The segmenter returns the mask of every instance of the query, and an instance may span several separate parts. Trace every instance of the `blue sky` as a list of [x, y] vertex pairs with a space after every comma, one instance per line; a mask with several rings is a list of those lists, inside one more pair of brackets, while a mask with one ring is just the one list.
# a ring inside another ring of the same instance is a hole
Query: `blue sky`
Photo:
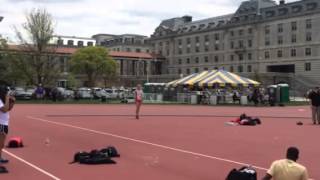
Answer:
[[[61, 35], [65, 35], [86, 37], [90, 37], [95, 34], [102, 33], [117, 34], [132, 33], [137, 34], [150, 35], [163, 19], [181, 16], [188, 14], [193, 16], [195, 20], [233, 13], [243, 0], [0, 0], [0, 16], [5, 16], [4, 20], [0, 24], [0, 33], [4, 37], [9, 37], [9, 39], [14, 40], [13, 26], [19, 27], [25, 20], [25, 14], [34, 8], [46, 8], [52, 14], [55, 21], [55, 33]], [[288, 3], [296, 0], [287, 0]]]

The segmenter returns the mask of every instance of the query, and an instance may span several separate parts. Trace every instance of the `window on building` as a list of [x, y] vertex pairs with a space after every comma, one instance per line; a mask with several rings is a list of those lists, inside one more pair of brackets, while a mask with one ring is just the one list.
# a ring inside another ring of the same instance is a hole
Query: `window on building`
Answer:
[[243, 30], [241, 28], [238, 32], [239, 36], [242, 36], [243, 34]]
[[217, 42], [220, 38], [218, 33], [217, 32], [214, 36], [214, 37]]
[[233, 61], [234, 59], [234, 55], [230, 55], [230, 61]]
[[270, 57], [270, 52], [269, 51], [265, 51], [265, 59], [269, 59]]
[[187, 38], [187, 44], [191, 44], [191, 39], [189, 38]]
[[60, 64], [60, 72], [65, 72], [66, 68], [65, 70], [65, 57], [61, 56], [60, 59], [59, 66]]
[[199, 57], [196, 57], [195, 59], [195, 63], [198, 64], [199, 62]]
[[311, 71], [311, 63], [305, 63], [304, 67], [305, 65], [305, 71]]
[[218, 56], [214, 56], [214, 60], [216, 63], [219, 62], [219, 57]]
[[278, 44], [281, 45], [283, 44], [283, 36], [278, 36]]
[[204, 36], [205, 42], [209, 42], [209, 35], [206, 35]]
[[239, 54], [238, 57], [239, 57], [239, 61], [242, 61], [243, 59], [243, 54]]
[[282, 24], [278, 24], [278, 33], [282, 33], [283, 31], [283, 24], [281, 23]]
[[68, 40], [67, 42], [68, 46], [74, 46], [74, 41], [72, 40]]
[[295, 21], [293, 22], [291, 22], [291, 29], [292, 31], [296, 31], [297, 29], [297, 22]]
[[58, 39], [57, 42], [58, 45], [63, 45], [63, 41], [64, 43], [63, 39]]
[[234, 72], [234, 67], [232, 66], [230, 66], [230, 72]]
[[234, 31], [230, 31], [230, 36], [233, 37], [234, 35]]
[[238, 72], [241, 72], [239, 73], [243, 72], [243, 67], [244, 66], [240, 65], [238, 67]]
[[250, 53], [248, 53], [248, 60], [252, 60], [252, 54]]
[[196, 43], [199, 43], [200, 41], [200, 40], [199, 36], [196, 36], [195, 39]]
[[208, 68], [206, 67], [205, 66], [204, 71], [208, 71]]
[[312, 54], [311, 48], [306, 48], [305, 51], [305, 55], [307, 56], [311, 56]]
[[312, 27], [312, 20], [311, 19], [307, 19], [306, 22], [306, 29], [311, 29]]
[[190, 74], [190, 69], [188, 67], [186, 70], [187, 75], [188, 74]]
[[270, 34], [270, 25], [266, 25], [264, 29], [265, 33], [266, 34]]
[[252, 40], [248, 40], [248, 47], [252, 47]]
[[[131, 48], [126, 48], [127, 53], [128, 52], [131, 52]], [[162, 51], [160, 49], [159, 54], [162, 54]]]
[[178, 50], [178, 54], [181, 55], [182, 53], [182, 49], [180, 47]]
[[312, 41], [312, 33], [311, 32], [307, 32], [306, 35], [306, 41]]
[[238, 46], [239, 48], [243, 48], [244, 46], [243, 40], [239, 40], [238, 42]]
[[179, 46], [182, 45], [182, 39], [178, 39], [178, 44]]
[[200, 72], [199, 71], [199, 68], [195, 68], [194, 71], [196, 73]]
[[230, 44], [230, 49], [234, 49], [234, 41], [231, 41]]
[[265, 38], [265, 46], [269, 46], [270, 44], [270, 38]]
[[187, 47], [187, 53], [190, 53], [191, 51], [190, 47]]
[[178, 74], [182, 74], [182, 70], [180, 69], [178, 69]]
[[190, 64], [190, 58], [187, 58], [187, 64]]
[[277, 57], [281, 58], [283, 55], [283, 54], [282, 50], [278, 50], [277, 53]]
[[291, 40], [292, 43], [296, 43], [297, 42], [297, 38], [296, 34], [292, 34], [291, 39]]
[[200, 52], [200, 47], [198, 46], [195, 47], [195, 52], [198, 52], [196, 53]]
[[209, 45], [206, 44], [204, 48], [205, 52], [208, 52], [209, 50]]
[[253, 31], [252, 28], [248, 28], [248, 34], [252, 34]]
[[87, 42], [87, 46], [93, 46], [93, 42]]
[[219, 45], [216, 44], [215, 46], [215, 50], [218, 51], [219, 49]]
[[296, 57], [296, 49], [291, 49], [291, 57]]
[[249, 65], [247, 67], [247, 72], [252, 72], [252, 67], [253, 66]]
[[138, 48], [137, 47], [136, 52], [141, 52], [141, 50], [142, 49]]
[[205, 56], [204, 58], [204, 62], [207, 63], [209, 62], [209, 60], [208, 56]]
[[182, 64], [182, 59], [178, 59], [178, 64]]

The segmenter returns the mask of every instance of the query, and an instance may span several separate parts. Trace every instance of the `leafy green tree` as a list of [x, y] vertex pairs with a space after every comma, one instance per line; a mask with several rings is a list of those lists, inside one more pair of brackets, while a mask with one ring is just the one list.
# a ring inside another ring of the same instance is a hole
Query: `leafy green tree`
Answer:
[[86, 75], [87, 81], [87, 86], [92, 87], [94, 87], [99, 80], [103, 78], [103, 79], [115, 76], [117, 66], [115, 61], [110, 57], [106, 48], [100, 47], [86, 47], [78, 50], [73, 54], [70, 63], [71, 71], [76, 74], [81, 74]]
[[33, 85], [42, 84], [46, 86], [54, 85], [57, 79], [60, 75], [58, 68], [58, 61], [53, 57], [55, 53], [55, 47], [49, 44], [49, 42], [53, 36], [54, 32], [54, 26], [52, 16], [44, 9], [34, 9], [26, 14], [26, 23], [23, 24], [21, 31], [15, 26], [16, 35], [21, 45], [19, 45], [15, 52], [10, 54], [10, 62], [16, 73], [26, 79], [27, 83]]

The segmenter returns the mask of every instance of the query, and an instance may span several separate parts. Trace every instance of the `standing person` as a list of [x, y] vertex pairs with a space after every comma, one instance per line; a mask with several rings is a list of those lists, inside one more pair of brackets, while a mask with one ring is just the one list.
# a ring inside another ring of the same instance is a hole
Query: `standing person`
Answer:
[[267, 173], [263, 179], [264, 180], [272, 180], [270, 179], [277, 180], [308, 180], [308, 176], [307, 169], [303, 166], [297, 163], [296, 161], [298, 160], [299, 156], [299, 150], [295, 147], [291, 147], [287, 149], [287, 152], [286, 159], [278, 160], [273, 162], [270, 168], [267, 172]]
[[258, 89], [254, 89], [252, 96], [252, 98], [251, 96], [253, 103], [254, 101], [255, 106], [258, 106], [259, 100], [259, 90]]
[[43, 99], [45, 94], [45, 90], [42, 86], [42, 84], [38, 84], [40, 85], [37, 87], [35, 92], [37, 100], [38, 99]]
[[318, 120], [319, 125], [320, 123], [320, 88], [318, 87], [316, 87], [310, 91], [307, 96], [311, 101], [311, 105], [312, 115], [313, 124], [316, 124]]
[[4, 148], [5, 144], [5, 140], [8, 133], [9, 117], [9, 111], [13, 108], [11, 107], [10, 106], [10, 101], [15, 101], [14, 97], [13, 97], [9, 95], [7, 87], [0, 87], [0, 164], [4, 163], [8, 163], [8, 160], [4, 159], [2, 156], [2, 149]]
[[143, 92], [142, 88], [140, 84], [138, 84], [135, 91], [135, 95], [136, 111], [136, 119], [139, 119], [140, 108], [142, 104], [143, 100]]

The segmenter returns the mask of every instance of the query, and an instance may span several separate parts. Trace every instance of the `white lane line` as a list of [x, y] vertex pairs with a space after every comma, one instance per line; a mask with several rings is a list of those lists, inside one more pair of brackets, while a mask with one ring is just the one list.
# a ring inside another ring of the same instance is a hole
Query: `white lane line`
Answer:
[[249, 166], [262, 170], [267, 171], [268, 169], [261, 167], [245, 163], [231, 160], [223, 158], [207, 155], [190, 151], [176, 148], [171, 147], [159, 144], [157, 144], [141, 140], [131, 138], [114, 134], [109, 133], [95, 130], [90, 129], [72, 125], [59, 122], [55, 122], [53, 121], [47, 120], [40, 118], [29, 116], [27, 116], [27, 118], [34, 120], [40, 121], [48, 123], [66, 127], [77, 129], [93, 133], [103, 135], [109, 136], [120, 139], [134, 142], [138, 143], [145, 144], [161, 148], [178, 152], [189, 154], [201, 157], [203, 157], [216, 160], [225, 162], [230, 163], [236, 164], [244, 166]]
[[14, 158], [22, 162], [31, 167], [44, 174], [50, 177], [55, 180], [61, 180], [61, 179], [44, 170], [37, 166], [23, 159], [12, 153], [8, 151], [3, 149], [3, 153], [4, 152]]

